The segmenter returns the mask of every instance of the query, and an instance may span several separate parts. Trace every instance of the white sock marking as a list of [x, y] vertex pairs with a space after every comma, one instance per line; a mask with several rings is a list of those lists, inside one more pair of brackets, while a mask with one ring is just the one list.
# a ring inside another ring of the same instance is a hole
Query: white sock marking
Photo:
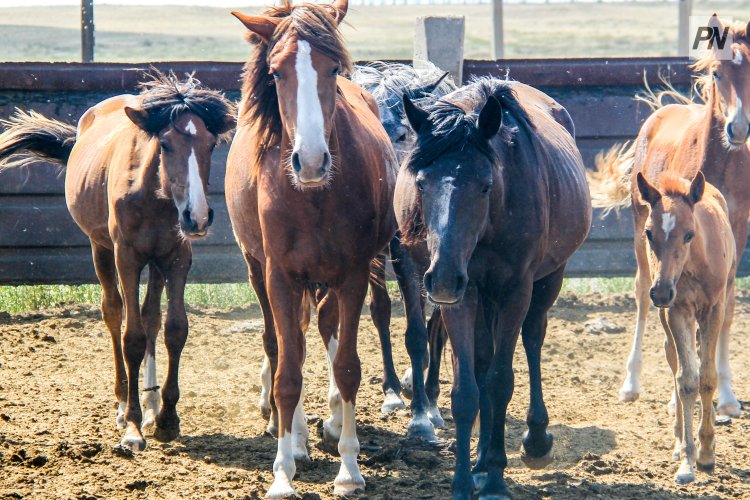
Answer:
[[674, 228], [676, 223], [676, 217], [672, 214], [667, 212], [662, 214], [662, 229], [665, 234], [665, 238], [668, 242], [671, 232]]
[[270, 412], [271, 408], [270, 399], [272, 377], [270, 359], [265, 354], [263, 362], [260, 372], [261, 390], [259, 401], [259, 406], [262, 410], [266, 410]]
[[360, 451], [360, 447], [356, 432], [355, 408], [352, 402], [342, 402], [343, 425], [338, 447], [341, 459], [341, 468], [334, 482], [334, 495], [341, 495], [351, 494], [358, 489], [363, 489], [365, 486], [365, 482], [362, 476], [357, 463], [357, 457]]
[[338, 349], [338, 340], [335, 338], [330, 338], [327, 349], [327, 356], [329, 380], [328, 401], [331, 414], [329, 418], [324, 423], [324, 428], [329, 437], [333, 438], [337, 438], [341, 435], [342, 423], [342, 405], [340, 393], [335, 380], [333, 369], [333, 365]]

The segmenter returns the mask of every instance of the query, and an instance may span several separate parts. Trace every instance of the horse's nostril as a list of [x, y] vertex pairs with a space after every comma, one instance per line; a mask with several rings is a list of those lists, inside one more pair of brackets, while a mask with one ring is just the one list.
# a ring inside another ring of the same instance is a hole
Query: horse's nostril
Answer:
[[209, 226], [212, 224], [214, 216], [214, 210], [210, 208], [209, 207], [207, 226]]
[[463, 275], [458, 275], [456, 279], [456, 284], [455, 293], [457, 297], [461, 295], [463, 292], [466, 286], [467, 280], [465, 276]]
[[302, 167], [298, 153], [294, 152], [293, 154], [292, 152], [292, 165], [295, 171], [298, 172], [300, 171]]
[[325, 171], [329, 165], [330, 161], [330, 156], [328, 152], [325, 152], [323, 156], [323, 160], [320, 168], [321, 172], [325, 172]]
[[668, 297], [668, 301], [670, 302], [674, 299], [675, 293], [675, 292], [674, 288], [670, 288]]
[[182, 215], [183, 218], [186, 222], [190, 222], [191, 221], [191, 217], [190, 210], [186, 208], [187, 209], [183, 210]]
[[426, 291], [430, 292], [432, 289], [432, 274], [431, 272], [427, 272], [424, 276], [423, 281], [424, 286]]
[[655, 293], [655, 288], [652, 287], [649, 292], [649, 297], [650, 297], [652, 301], [654, 301]]

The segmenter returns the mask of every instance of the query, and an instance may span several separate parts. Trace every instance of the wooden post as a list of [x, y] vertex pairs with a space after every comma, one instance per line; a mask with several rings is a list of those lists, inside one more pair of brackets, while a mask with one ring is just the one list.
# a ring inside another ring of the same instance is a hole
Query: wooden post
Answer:
[[492, 39], [492, 58], [497, 60], [498, 59], [504, 59], [504, 45], [503, 22], [503, 0], [492, 0], [492, 22], [493, 26]]
[[95, 36], [94, 27], [94, 0], [81, 0], [81, 52], [82, 62], [86, 63], [90, 63], [94, 61], [94, 52]]
[[448, 16], [444, 17], [432, 16], [418, 17], [416, 21], [413, 60], [415, 68], [419, 68], [422, 61], [428, 61], [445, 71], [449, 72], [454, 81], [461, 86], [463, 69], [464, 29], [464, 16]]
[[689, 29], [689, 20], [692, 10], [692, 0], [678, 0], [678, 41], [677, 54], [680, 56], [688, 56], [689, 54], [690, 43], [689, 36], [690, 36]]

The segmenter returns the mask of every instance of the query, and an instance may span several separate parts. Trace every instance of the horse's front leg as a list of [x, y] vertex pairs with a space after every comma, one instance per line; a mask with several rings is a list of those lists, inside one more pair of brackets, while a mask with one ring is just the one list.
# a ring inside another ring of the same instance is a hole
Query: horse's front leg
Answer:
[[145, 354], [147, 339], [141, 320], [139, 298], [139, 288], [140, 274], [146, 262], [127, 245], [115, 244], [115, 259], [120, 285], [124, 296], [125, 310], [125, 327], [122, 340], [123, 348], [123, 355], [127, 372], [128, 383], [127, 402], [125, 413], [125, 433], [121, 441], [121, 446], [136, 451], [144, 450], [147, 444], [141, 432], [142, 414], [139, 397], [139, 385], [138, 381], [141, 364]]
[[154, 436], [161, 441], [171, 441], [180, 435], [180, 420], [177, 414], [176, 405], [179, 399], [179, 367], [180, 357], [188, 336], [188, 323], [184, 300], [184, 293], [192, 256], [190, 244], [181, 244], [169, 259], [164, 261], [160, 266], [166, 278], [166, 289], [168, 301], [164, 338], [168, 356], [168, 367], [167, 376], [161, 393], [163, 406], [157, 418], [157, 426]]
[[366, 295], [369, 276], [369, 267], [365, 267], [362, 271], [354, 273], [335, 289], [339, 305], [340, 330], [338, 348], [333, 365], [334, 376], [341, 395], [342, 411], [342, 425], [338, 448], [341, 459], [340, 470], [334, 482], [334, 495], [349, 495], [365, 488], [365, 481], [358, 467], [357, 459], [360, 449], [356, 431], [356, 397], [361, 379], [361, 366], [357, 351], [357, 343], [358, 327], [362, 306]]
[[297, 495], [292, 482], [296, 472], [293, 441], [293, 423], [295, 411], [301, 398], [303, 380], [302, 369], [304, 350], [304, 335], [300, 327], [300, 306], [305, 288], [295, 282], [280, 268], [268, 261], [266, 266], [265, 281], [273, 315], [278, 344], [278, 366], [275, 372], [273, 393], [279, 416], [277, 454], [273, 466], [274, 480], [265, 497], [277, 500]]
[[[456, 461], [452, 488], [454, 500], [471, 500], [474, 484], [471, 471], [470, 455], [471, 431], [479, 409], [479, 392], [475, 377], [475, 367], [474, 356], [475, 344], [474, 329], [477, 310], [478, 292], [475, 286], [470, 283], [465, 293], [460, 305], [441, 309], [441, 313], [453, 350], [454, 377], [451, 395], [451, 408], [456, 430]], [[492, 349], [490, 344], [487, 348]]]
[[530, 398], [529, 408], [527, 414], [527, 423], [528, 429], [523, 438], [523, 452], [521, 458], [529, 468], [542, 468], [552, 461], [553, 436], [547, 432], [549, 421], [547, 409], [543, 398], [541, 368], [541, 350], [546, 336], [548, 311], [554, 303], [562, 287], [565, 265], [557, 271], [534, 284], [530, 307], [523, 324], [522, 331], [522, 339], [529, 368]]
[[407, 319], [406, 344], [412, 367], [411, 376], [412, 398], [411, 402], [412, 418], [407, 433], [411, 436], [419, 437], [429, 441], [435, 441], [434, 425], [429, 417], [428, 411], [429, 407], [424, 382], [424, 363], [426, 358], [427, 336], [427, 330], [424, 322], [423, 307], [419, 285], [416, 275], [417, 271], [412, 258], [397, 238], [393, 238], [390, 245], [391, 255], [394, 269], [402, 294]]
[[734, 283], [727, 291], [726, 306], [723, 323], [719, 337], [717, 346], [716, 359], [718, 375], [718, 401], [717, 410], [719, 414], [735, 418], [740, 416], [742, 407], [739, 401], [735, 396], [732, 385], [732, 371], [729, 362], [729, 346], [733, 321], [736, 300]]
[[[505, 449], [505, 430], [507, 406], [511, 399], [514, 389], [513, 356], [521, 326], [527, 314], [530, 305], [532, 293], [532, 283], [525, 281], [506, 293], [509, 300], [487, 316], [492, 327], [495, 349], [486, 377], [486, 384], [493, 410], [493, 418], [491, 436], [487, 452], [487, 481], [479, 493], [479, 499], [510, 499], [511, 495], [504, 480], [504, 471], [507, 466], [507, 457]], [[499, 319], [499, 327], [493, 326]], [[498, 318], [490, 318], [496, 314]]]
[[698, 435], [699, 439], [699, 448], [696, 463], [699, 470], [707, 472], [713, 472], [715, 467], [715, 441], [713, 397], [717, 386], [717, 375], [716, 356], [717, 346], [724, 321], [725, 305], [719, 302], [708, 314], [706, 321], [700, 325], [701, 336], [698, 340], [700, 345], [699, 392], [701, 403], [701, 416]]

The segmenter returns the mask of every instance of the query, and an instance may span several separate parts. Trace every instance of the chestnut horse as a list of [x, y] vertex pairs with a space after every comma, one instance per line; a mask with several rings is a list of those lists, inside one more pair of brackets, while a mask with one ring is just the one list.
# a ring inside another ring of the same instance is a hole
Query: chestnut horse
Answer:
[[[647, 211], [645, 206], [633, 199], [635, 174], [641, 170], [650, 178], [656, 178], [659, 171], [673, 165], [680, 165], [681, 171], [690, 176], [701, 170], [708, 181], [718, 188], [726, 198], [739, 260], [747, 244], [750, 208], [750, 149], [746, 143], [750, 133], [750, 26], [728, 26], [733, 34], [732, 60], [717, 60], [715, 54], [709, 53], [695, 64], [695, 68], [707, 73], [697, 81], [704, 103], [694, 103], [672, 91], [650, 96], [655, 111], [644, 123], [635, 141], [630, 146], [612, 150], [597, 163], [597, 172], [592, 174], [590, 181], [595, 206], [609, 209], [632, 205], [635, 224], [635, 251], [638, 267], [635, 281], [637, 314], [634, 344], [627, 363], [626, 379], [620, 391], [622, 401], [634, 401], [639, 397], [642, 360], [642, 339], [650, 306], [649, 293], [651, 282], [647, 258], [647, 245], [643, 234]], [[735, 300], [733, 293], [727, 302], [727, 309], [717, 352], [719, 414], [738, 417], [742, 407], [732, 391], [732, 376], [729, 364], [729, 343]], [[714, 13], [708, 24], [723, 32], [725, 27]], [[662, 105], [663, 99], [672, 97], [682, 104]], [[673, 392], [670, 413], [676, 400]]]
[[[302, 407], [302, 367], [305, 357], [305, 337], [310, 303], [317, 303], [319, 328], [327, 349], [329, 368], [329, 403], [332, 415], [323, 425], [323, 440], [338, 446], [342, 465], [333, 485], [335, 494], [350, 494], [366, 486], [357, 464], [359, 445], [356, 433], [355, 406], [361, 375], [356, 343], [359, 319], [371, 274], [371, 262], [389, 246], [407, 307], [407, 348], [413, 363], [421, 365], [425, 353], [426, 335], [418, 287], [408, 256], [394, 237], [397, 229], [392, 203], [397, 165], [394, 151], [378, 118], [376, 103], [370, 95], [350, 81], [338, 75], [349, 71], [351, 62], [337, 28], [347, 12], [347, 0], [325, 5], [284, 3], [257, 17], [233, 13], [248, 29], [256, 52], [247, 65], [237, 132], [229, 154], [225, 190], [234, 233], [247, 262], [251, 282], [259, 298], [265, 321], [264, 346], [274, 375], [272, 403], [278, 411], [278, 448], [274, 468], [274, 481], [267, 493], [268, 498], [283, 498], [294, 494], [295, 459], [309, 459], [306, 444], [308, 432]], [[412, 401], [412, 432], [434, 436], [422, 385]], [[387, 299], [385, 289], [374, 286], [381, 301]]]
[[[484, 78], [445, 96], [423, 110], [405, 98], [405, 111], [417, 135], [416, 148], [400, 168], [395, 195], [396, 213], [407, 249], [426, 271], [423, 282], [429, 299], [440, 306], [440, 318], [453, 347], [454, 381], [451, 395], [457, 442], [453, 498], [470, 499], [476, 484], [480, 498], [510, 498], [503, 476], [507, 461], [504, 442], [506, 410], [514, 389], [513, 355], [520, 330], [529, 363], [531, 398], [523, 444], [528, 463], [549, 458], [553, 437], [547, 432], [548, 414], [542, 397], [540, 351], [546, 333], [547, 313], [560, 291], [567, 260], [585, 240], [591, 223], [591, 208], [583, 164], [572, 135], [572, 124], [566, 111], [546, 95], [521, 83]], [[470, 466], [470, 430], [479, 410], [480, 422], [478, 459], [472, 473]]]
[[[706, 182], [702, 172], [698, 171], [691, 183], [679, 176], [692, 165], [672, 163], [658, 174], [657, 182], [652, 184], [641, 171], [636, 172], [633, 196], [643, 208], [639, 212], [645, 213], [644, 233], [648, 248], [647, 256], [652, 283], [649, 294], [653, 305], [659, 309], [659, 315], [666, 334], [665, 345], [666, 356], [673, 374], [677, 399], [674, 432], [675, 437], [674, 460], [682, 461], [674, 481], [679, 485], [695, 481], [695, 468], [712, 473], [715, 465], [714, 418], [713, 395], [717, 385], [716, 350], [724, 319], [727, 299], [734, 295], [734, 279], [736, 264], [735, 244], [725, 199], [718, 190]], [[699, 431], [699, 448], [697, 459], [693, 434], [693, 410], [699, 394], [702, 410]], [[696, 353], [696, 322], [699, 348]]]
[[[180, 82], [172, 75], [157, 74], [153, 80], [142, 84], [140, 94], [114, 96], [92, 107], [80, 118], [77, 128], [36, 114], [19, 113], [5, 124], [9, 129], [0, 136], [0, 160], [5, 163], [19, 153], [25, 153], [66, 166], [65, 187], [67, 206], [74, 219], [90, 240], [96, 273], [102, 287], [102, 316], [112, 338], [115, 366], [114, 392], [118, 403], [117, 425], [126, 429], [120, 445], [135, 451], [143, 450], [147, 445], [141, 430], [156, 425], [154, 435], [158, 440], [172, 441], [179, 433], [179, 419], [175, 408], [179, 398], [178, 377], [179, 358], [189, 332], [184, 300], [184, 291], [192, 256], [190, 240], [205, 237], [213, 218], [206, 194], [212, 152], [218, 140], [235, 126], [234, 108], [220, 93], [205, 89], [192, 77]], [[162, 405], [160, 409], [155, 360], [155, 341], [161, 325], [161, 295], [166, 285], [168, 299], [165, 339], [169, 360], [167, 377], [161, 392]], [[143, 305], [139, 305], [139, 285], [141, 272], [147, 264], [149, 268], [148, 285]], [[139, 398], [138, 373], [144, 358], [144, 394], [146, 414], [143, 419]], [[125, 330], [120, 337], [125, 304]], [[24, 164], [25, 159], [10, 164]]]

